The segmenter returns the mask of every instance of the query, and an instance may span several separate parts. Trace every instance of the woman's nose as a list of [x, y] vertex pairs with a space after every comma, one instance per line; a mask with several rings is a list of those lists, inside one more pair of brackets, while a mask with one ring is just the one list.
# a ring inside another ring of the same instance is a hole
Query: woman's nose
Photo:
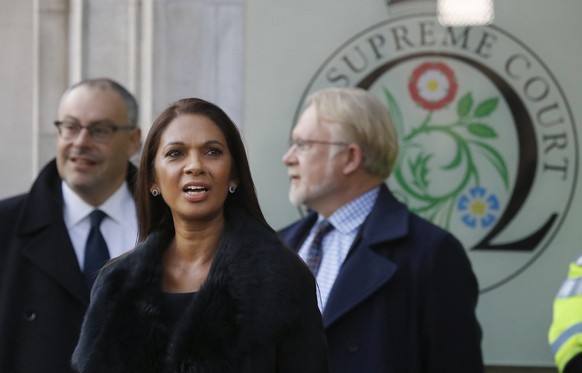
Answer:
[[184, 171], [187, 173], [199, 174], [204, 171], [203, 170], [203, 166], [200, 157], [197, 155], [191, 155], [187, 158], [187, 162], [185, 166]]

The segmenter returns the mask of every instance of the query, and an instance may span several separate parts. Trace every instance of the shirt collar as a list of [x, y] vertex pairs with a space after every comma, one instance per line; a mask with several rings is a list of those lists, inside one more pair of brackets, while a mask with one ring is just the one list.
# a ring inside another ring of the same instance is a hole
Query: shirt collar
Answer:
[[[333, 225], [335, 229], [344, 234], [348, 234], [359, 228], [371, 211], [378, 196], [380, 187], [378, 186], [363, 194], [346, 204], [332, 214], [327, 220]], [[318, 223], [325, 218], [320, 214], [318, 218]]]
[[65, 219], [72, 227], [84, 219], [95, 209], [99, 209], [106, 213], [108, 217], [116, 221], [118, 223], [123, 225], [126, 220], [126, 207], [124, 202], [132, 199], [126, 181], [101, 205], [97, 207], [88, 204], [70, 188], [66, 182], [62, 180], [62, 186], [64, 206]]

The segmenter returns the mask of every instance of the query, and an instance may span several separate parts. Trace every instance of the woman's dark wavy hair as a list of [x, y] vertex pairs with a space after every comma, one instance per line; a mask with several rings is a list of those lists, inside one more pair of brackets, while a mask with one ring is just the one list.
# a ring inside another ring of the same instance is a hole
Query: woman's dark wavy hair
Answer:
[[179, 116], [192, 114], [204, 116], [217, 125], [226, 139], [232, 158], [232, 174], [239, 182], [236, 191], [228, 194], [224, 207], [225, 217], [236, 207], [244, 209], [249, 214], [260, 222], [269, 227], [260, 208], [245, 149], [238, 128], [222, 109], [210, 102], [197, 98], [185, 98], [177, 101], [164, 110], [154, 122], [148, 133], [144, 146], [138, 171], [135, 189], [136, 202], [139, 225], [139, 241], [141, 242], [155, 230], [160, 230], [166, 233], [173, 233], [174, 229], [170, 210], [161, 196], [155, 197], [150, 194], [150, 189], [154, 182], [154, 166], [155, 158], [163, 133], [170, 123]]

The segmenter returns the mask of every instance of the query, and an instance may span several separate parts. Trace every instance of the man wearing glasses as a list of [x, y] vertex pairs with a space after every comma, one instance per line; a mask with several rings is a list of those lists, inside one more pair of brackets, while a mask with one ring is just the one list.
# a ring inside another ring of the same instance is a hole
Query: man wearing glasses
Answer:
[[463, 247], [452, 235], [413, 214], [401, 203], [397, 201], [384, 183], [394, 167], [398, 151], [397, 138], [389, 113], [380, 101], [365, 90], [354, 88], [330, 88], [313, 93], [308, 97], [304, 110], [292, 132], [291, 146], [283, 157], [291, 184], [288, 198], [295, 205], [304, 205], [312, 212], [280, 232], [281, 238], [303, 258], [317, 279], [319, 303], [326, 332], [332, 373], [375, 372], [443, 373], [482, 373], [481, 330], [475, 315], [478, 292], [477, 282]]
[[84, 313], [88, 305], [91, 286], [97, 272], [106, 261], [134, 247], [137, 239], [136, 211], [132, 190], [133, 176], [136, 170], [129, 160], [140, 149], [141, 133], [137, 126], [138, 108], [136, 100], [124, 87], [109, 79], [84, 80], [63, 93], [55, 123], [57, 136], [57, 155], [42, 170], [28, 193], [0, 201], [0, 372], [40, 373], [70, 372], [70, 358], [77, 341]]

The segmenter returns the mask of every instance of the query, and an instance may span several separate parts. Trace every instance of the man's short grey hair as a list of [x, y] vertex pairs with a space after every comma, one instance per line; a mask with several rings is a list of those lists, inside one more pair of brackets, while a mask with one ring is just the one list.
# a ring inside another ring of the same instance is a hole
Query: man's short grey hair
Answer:
[[113, 80], [108, 78], [97, 78], [95, 79], [85, 79], [71, 86], [64, 92], [63, 97], [76, 88], [81, 86], [85, 86], [97, 88], [109, 88], [118, 93], [122, 97], [125, 102], [127, 109], [128, 123], [126, 124], [132, 127], [137, 127], [138, 123], [138, 117], [139, 109], [137, 101], [133, 95], [124, 87], [120, 84]]
[[365, 90], [358, 88], [327, 88], [313, 93], [307, 97], [304, 108], [313, 105], [317, 113], [318, 120], [326, 122], [330, 127], [341, 138], [334, 141], [344, 141], [358, 144], [364, 153], [363, 169], [380, 178], [385, 179], [391, 174], [397, 158], [399, 148], [397, 136], [390, 114], [386, 106], [372, 94]]

